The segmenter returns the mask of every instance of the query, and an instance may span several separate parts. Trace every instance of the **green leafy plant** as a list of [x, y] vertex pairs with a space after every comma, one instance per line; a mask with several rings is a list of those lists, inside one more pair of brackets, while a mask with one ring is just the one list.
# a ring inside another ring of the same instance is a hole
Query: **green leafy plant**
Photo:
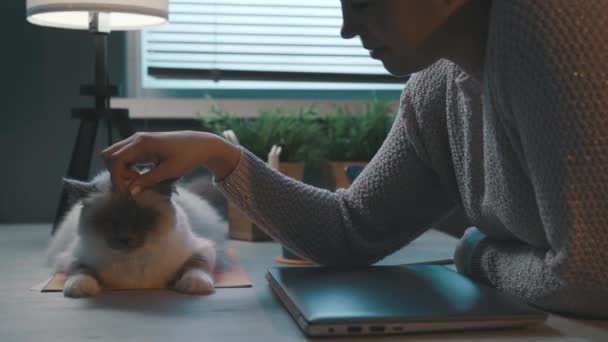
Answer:
[[377, 100], [373, 100], [370, 104], [366, 105], [365, 111], [352, 113], [347, 107], [338, 107], [335, 113], [327, 116], [324, 121], [324, 129], [325, 133], [323, 136], [325, 140], [322, 144], [326, 150], [325, 157], [330, 160], [335, 161], [366, 161], [371, 159], [381, 146], [397, 114], [388, 102]]
[[371, 159], [383, 142], [394, 120], [396, 113], [388, 102], [374, 100], [359, 112], [352, 112], [346, 107], [336, 107], [334, 112], [321, 114], [316, 106], [303, 107], [296, 111], [288, 111], [281, 107], [260, 111], [258, 117], [246, 118], [226, 111], [217, 104], [213, 104], [208, 115], [198, 115], [202, 125], [210, 131], [220, 135], [226, 130], [233, 130], [241, 144], [264, 161], [273, 144], [282, 145], [281, 162], [314, 162], [324, 159], [335, 161], [366, 161]]
[[230, 129], [234, 131], [241, 144], [264, 161], [273, 144], [282, 145], [281, 162], [312, 162], [320, 160], [323, 156], [323, 147], [315, 142], [322, 132], [322, 126], [319, 117], [318, 109], [313, 106], [302, 108], [297, 111], [288, 111], [280, 107], [260, 112], [256, 118], [245, 118], [232, 113], [228, 113], [215, 103], [211, 109], [211, 113], [207, 116], [199, 116], [203, 126], [212, 132], [221, 135], [223, 131]]

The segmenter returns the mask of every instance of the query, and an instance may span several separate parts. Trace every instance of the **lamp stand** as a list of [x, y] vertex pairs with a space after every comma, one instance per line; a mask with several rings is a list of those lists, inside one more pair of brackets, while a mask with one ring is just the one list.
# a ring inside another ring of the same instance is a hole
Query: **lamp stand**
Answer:
[[[80, 85], [80, 95], [95, 97], [95, 108], [72, 108], [72, 119], [80, 119], [80, 124], [67, 172], [67, 178], [85, 181], [89, 178], [89, 171], [97, 133], [99, 120], [105, 120], [107, 127], [108, 146], [112, 144], [112, 128], [116, 127], [120, 135], [123, 139], [133, 134], [133, 130], [130, 124], [128, 109], [110, 109], [110, 97], [118, 94], [118, 88], [109, 82], [107, 47], [107, 41], [110, 30], [103, 30], [100, 24], [103, 14], [91, 13], [91, 31], [93, 35], [95, 52], [95, 85]], [[68, 193], [66, 188], [62, 185], [62, 190], [54, 221], [52, 232], [54, 234], [70, 206]]]

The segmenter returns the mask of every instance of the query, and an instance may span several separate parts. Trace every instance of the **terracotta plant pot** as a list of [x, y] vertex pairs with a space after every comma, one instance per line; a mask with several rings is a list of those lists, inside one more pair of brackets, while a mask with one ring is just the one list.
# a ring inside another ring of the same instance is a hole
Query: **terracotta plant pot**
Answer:
[[284, 174], [292, 178], [300, 181], [303, 180], [305, 163], [303, 162], [282, 162], [280, 163], [279, 164], [279, 171]]
[[269, 236], [261, 230], [253, 223], [249, 219], [239, 208], [229, 203], [228, 208], [229, 237], [232, 239], [250, 241], [264, 241], [271, 240]]
[[[233, 239], [251, 241], [266, 241], [272, 239], [252, 222], [249, 219], [241, 210], [229, 203], [228, 208], [229, 236]], [[295, 162], [293, 163], [279, 163], [279, 170], [284, 174], [292, 178], [299, 180], [303, 180], [304, 168], [304, 162]]]
[[347, 188], [351, 186], [351, 181], [345, 171], [346, 166], [366, 166], [368, 163], [368, 161], [330, 161], [332, 178], [333, 190], [340, 188]]

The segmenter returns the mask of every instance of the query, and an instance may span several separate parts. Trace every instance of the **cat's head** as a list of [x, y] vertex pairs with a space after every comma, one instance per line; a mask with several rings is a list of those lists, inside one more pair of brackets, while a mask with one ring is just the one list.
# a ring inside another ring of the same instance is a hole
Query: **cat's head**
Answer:
[[142, 246], [149, 235], [168, 226], [167, 221], [172, 219], [174, 211], [170, 199], [175, 190], [174, 181], [167, 181], [160, 183], [154, 187], [141, 192], [136, 198], [115, 191], [108, 172], [104, 171], [87, 183], [69, 179], [64, 179], [65, 184], [72, 201], [80, 202], [82, 206], [79, 225], [79, 233], [83, 239], [93, 240], [99, 243], [103, 243], [109, 248], [116, 251], [128, 253]]

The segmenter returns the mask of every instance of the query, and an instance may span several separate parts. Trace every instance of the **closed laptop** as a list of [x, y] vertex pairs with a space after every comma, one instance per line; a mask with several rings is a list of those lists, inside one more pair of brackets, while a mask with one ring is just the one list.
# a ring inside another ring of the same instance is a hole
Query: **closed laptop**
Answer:
[[490, 287], [477, 283], [447, 267], [436, 265], [397, 265], [393, 266], [372, 266], [356, 268], [296, 267], [279, 267], [269, 269], [266, 276], [270, 286], [304, 332], [311, 336], [369, 335], [498, 328], [523, 327], [543, 322], [547, 316], [544, 312], [534, 309], [507, 296]]

